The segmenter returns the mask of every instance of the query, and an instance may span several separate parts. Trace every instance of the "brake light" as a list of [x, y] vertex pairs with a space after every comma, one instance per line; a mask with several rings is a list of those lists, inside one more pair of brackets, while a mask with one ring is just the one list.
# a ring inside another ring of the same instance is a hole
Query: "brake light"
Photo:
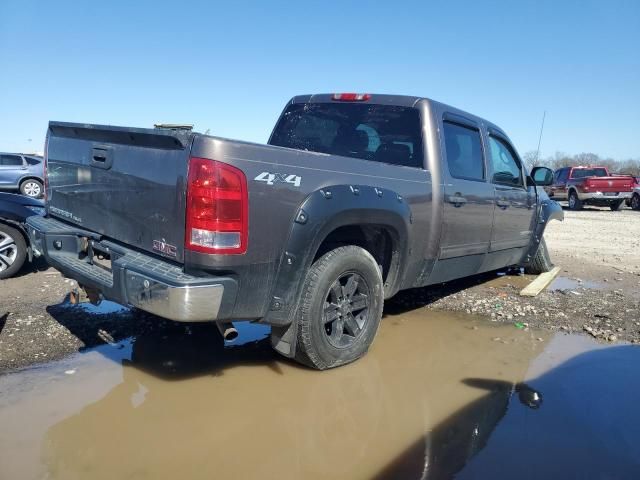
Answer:
[[193, 157], [189, 159], [187, 192], [185, 248], [194, 251], [213, 254], [243, 254], [247, 251], [248, 228], [248, 198], [246, 177], [242, 171], [227, 164], [208, 159]]
[[344, 93], [337, 93], [332, 95], [332, 99], [335, 101], [367, 101], [371, 98], [370, 94], [345, 93]]

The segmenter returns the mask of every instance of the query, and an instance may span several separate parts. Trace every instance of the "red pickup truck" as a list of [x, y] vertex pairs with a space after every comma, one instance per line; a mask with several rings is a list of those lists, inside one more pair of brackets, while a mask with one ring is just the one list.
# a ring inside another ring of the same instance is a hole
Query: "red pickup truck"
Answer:
[[605, 167], [581, 167], [566, 167], [557, 170], [554, 175], [554, 183], [549, 189], [548, 193], [551, 198], [557, 201], [568, 201], [570, 210], [580, 210], [585, 205], [608, 206], [614, 211], [619, 209], [624, 201], [631, 198], [635, 179], [631, 176], [611, 175]]

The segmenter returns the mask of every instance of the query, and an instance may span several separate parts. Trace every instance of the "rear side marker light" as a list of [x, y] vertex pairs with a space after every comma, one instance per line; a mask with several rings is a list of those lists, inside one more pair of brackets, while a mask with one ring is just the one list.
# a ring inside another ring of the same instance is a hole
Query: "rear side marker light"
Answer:
[[332, 100], [337, 101], [367, 101], [371, 98], [370, 94], [346, 93], [337, 93], [332, 95]]
[[246, 177], [242, 171], [228, 164], [208, 159], [193, 157], [189, 159], [188, 174], [186, 216], [185, 249], [210, 254], [243, 254], [247, 251], [248, 229], [248, 198]]

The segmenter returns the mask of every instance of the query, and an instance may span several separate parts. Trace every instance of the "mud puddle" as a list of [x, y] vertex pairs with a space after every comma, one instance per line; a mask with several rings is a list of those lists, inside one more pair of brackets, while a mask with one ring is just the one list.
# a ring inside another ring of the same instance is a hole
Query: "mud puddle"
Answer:
[[601, 290], [606, 287], [600, 283], [592, 281], [581, 280], [567, 277], [559, 276], [549, 285], [548, 289], [551, 291], [570, 290], [583, 289], [588, 289]]
[[640, 417], [635, 413], [640, 400], [640, 348], [631, 346], [603, 347], [585, 337], [519, 330], [511, 326], [489, 326], [484, 319], [420, 310], [386, 316], [375, 343], [367, 357], [349, 366], [326, 372], [311, 371], [279, 358], [270, 349], [264, 326], [240, 323], [239, 346], [225, 346], [212, 328], [160, 330], [96, 348], [60, 361], [0, 377], [0, 478], [22, 479], [205, 478], [377, 479], [470, 478], [637, 478], [640, 471]]

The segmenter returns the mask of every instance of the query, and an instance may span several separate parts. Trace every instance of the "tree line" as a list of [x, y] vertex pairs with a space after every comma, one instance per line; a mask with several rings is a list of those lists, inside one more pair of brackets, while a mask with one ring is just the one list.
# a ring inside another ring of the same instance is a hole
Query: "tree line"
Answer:
[[531, 151], [523, 154], [523, 160], [528, 170], [536, 166], [545, 166], [554, 170], [565, 167], [572, 166], [586, 166], [590, 165], [606, 167], [612, 173], [640, 176], [640, 158], [636, 159], [618, 160], [610, 158], [603, 158], [596, 154], [590, 153], [582, 153], [573, 155], [569, 155], [561, 152], [557, 152], [552, 156], [537, 158], [536, 151]]

